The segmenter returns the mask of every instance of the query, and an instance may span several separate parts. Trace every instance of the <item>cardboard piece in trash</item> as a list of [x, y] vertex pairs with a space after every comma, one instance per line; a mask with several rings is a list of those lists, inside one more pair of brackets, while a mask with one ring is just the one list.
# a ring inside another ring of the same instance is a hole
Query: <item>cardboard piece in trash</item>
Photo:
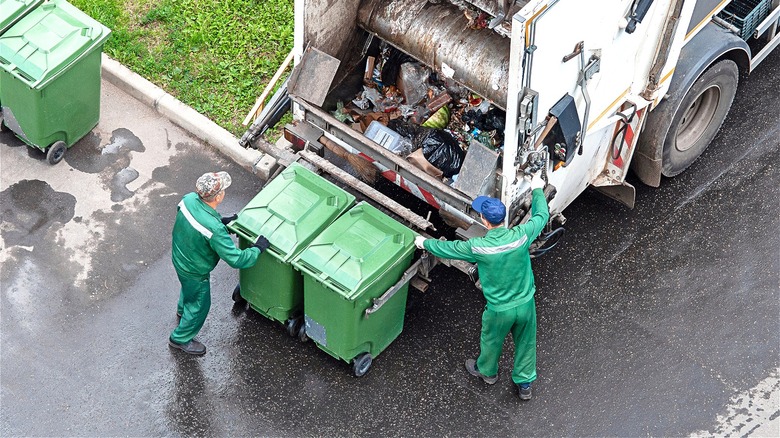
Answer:
[[365, 72], [364, 70], [364, 82], [367, 83], [371, 83], [373, 75], [373, 72], [375, 64], [375, 57], [371, 56], [367, 57]]
[[321, 106], [324, 102], [337, 71], [341, 61], [313, 47], [308, 47], [304, 52], [300, 62], [293, 70], [289, 79], [288, 88], [289, 94], [300, 97], [317, 106]]
[[424, 157], [422, 148], [420, 148], [411, 153], [407, 158], [407, 160], [417, 167], [423, 170], [430, 175], [438, 179], [441, 179], [443, 175], [442, 171], [434, 166]]

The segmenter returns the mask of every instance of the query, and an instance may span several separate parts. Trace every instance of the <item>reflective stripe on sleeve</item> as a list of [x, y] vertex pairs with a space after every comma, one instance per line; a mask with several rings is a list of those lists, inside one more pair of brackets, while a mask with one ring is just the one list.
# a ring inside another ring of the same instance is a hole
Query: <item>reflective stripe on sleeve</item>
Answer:
[[178, 205], [180, 209], [184, 216], [193, 228], [203, 235], [205, 237], [210, 240], [213, 234], [213, 233], [197, 221], [188, 210], [182, 199]]
[[482, 254], [486, 255], [497, 254], [513, 250], [523, 245], [527, 240], [527, 236], [523, 235], [520, 239], [503, 245], [492, 247], [472, 247], [472, 252], [476, 254]]

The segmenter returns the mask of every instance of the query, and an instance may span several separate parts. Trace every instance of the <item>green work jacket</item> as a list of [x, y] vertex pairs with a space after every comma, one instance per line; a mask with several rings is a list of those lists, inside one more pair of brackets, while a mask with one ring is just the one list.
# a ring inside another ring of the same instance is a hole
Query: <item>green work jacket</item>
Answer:
[[238, 249], [231, 238], [217, 211], [201, 200], [197, 194], [193, 192], [184, 196], [178, 206], [178, 211], [172, 233], [172, 258], [173, 264], [178, 273], [189, 276], [198, 277], [208, 276], [221, 258], [231, 267], [239, 269], [251, 267], [255, 264], [260, 253], [259, 248], [253, 247], [242, 250]]
[[495, 311], [507, 310], [530, 301], [536, 291], [528, 247], [539, 235], [549, 220], [549, 210], [542, 189], [535, 189], [532, 193], [532, 215], [529, 221], [509, 229], [502, 226], [488, 231], [484, 237], [478, 237], [463, 241], [441, 241], [427, 238], [424, 242], [425, 249], [435, 256], [443, 258], [464, 260], [478, 265], [478, 271], [488, 309]]

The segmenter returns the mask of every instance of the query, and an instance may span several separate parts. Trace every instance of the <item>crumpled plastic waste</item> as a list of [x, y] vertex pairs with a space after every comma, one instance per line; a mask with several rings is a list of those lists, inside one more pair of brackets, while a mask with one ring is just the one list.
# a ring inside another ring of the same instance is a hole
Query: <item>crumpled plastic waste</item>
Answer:
[[427, 79], [431, 71], [422, 64], [415, 62], [408, 62], [401, 64], [397, 84], [403, 95], [406, 104], [413, 105], [417, 105], [428, 93]]
[[364, 90], [361, 96], [362, 97], [367, 100], [377, 109], [379, 105], [383, 98], [381, 94], [376, 89], [363, 86]]
[[362, 110], [366, 110], [371, 106], [371, 102], [368, 100], [362, 92], [361, 95], [351, 101], [358, 108]]
[[416, 110], [416, 108], [410, 105], [401, 104], [398, 108], [402, 117], [406, 118], [411, 116], [415, 114]]
[[338, 120], [344, 123], [350, 122], [349, 123], [353, 122], [351, 115], [345, 112], [343, 103], [339, 100], [336, 105], [336, 110], [332, 112], [332, 115]]

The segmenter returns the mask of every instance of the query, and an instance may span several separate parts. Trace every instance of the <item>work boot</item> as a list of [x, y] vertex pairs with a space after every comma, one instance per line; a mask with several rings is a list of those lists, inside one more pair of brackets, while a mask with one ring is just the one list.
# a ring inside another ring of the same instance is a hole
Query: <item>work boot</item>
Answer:
[[203, 355], [206, 353], [206, 349], [205, 345], [194, 339], [184, 344], [180, 344], [175, 342], [169, 338], [168, 342], [169, 346], [183, 351], [188, 354], [195, 355]]
[[532, 389], [530, 383], [526, 383], [524, 384], [517, 384], [519, 397], [521, 400], [526, 401], [530, 400], [532, 397]]
[[472, 375], [480, 378], [486, 383], [490, 385], [495, 384], [498, 379], [498, 375], [490, 377], [486, 376], [479, 372], [476, 365], [476, 361], [473, 359], [466, 359], [465, 366], [468, 372]]

